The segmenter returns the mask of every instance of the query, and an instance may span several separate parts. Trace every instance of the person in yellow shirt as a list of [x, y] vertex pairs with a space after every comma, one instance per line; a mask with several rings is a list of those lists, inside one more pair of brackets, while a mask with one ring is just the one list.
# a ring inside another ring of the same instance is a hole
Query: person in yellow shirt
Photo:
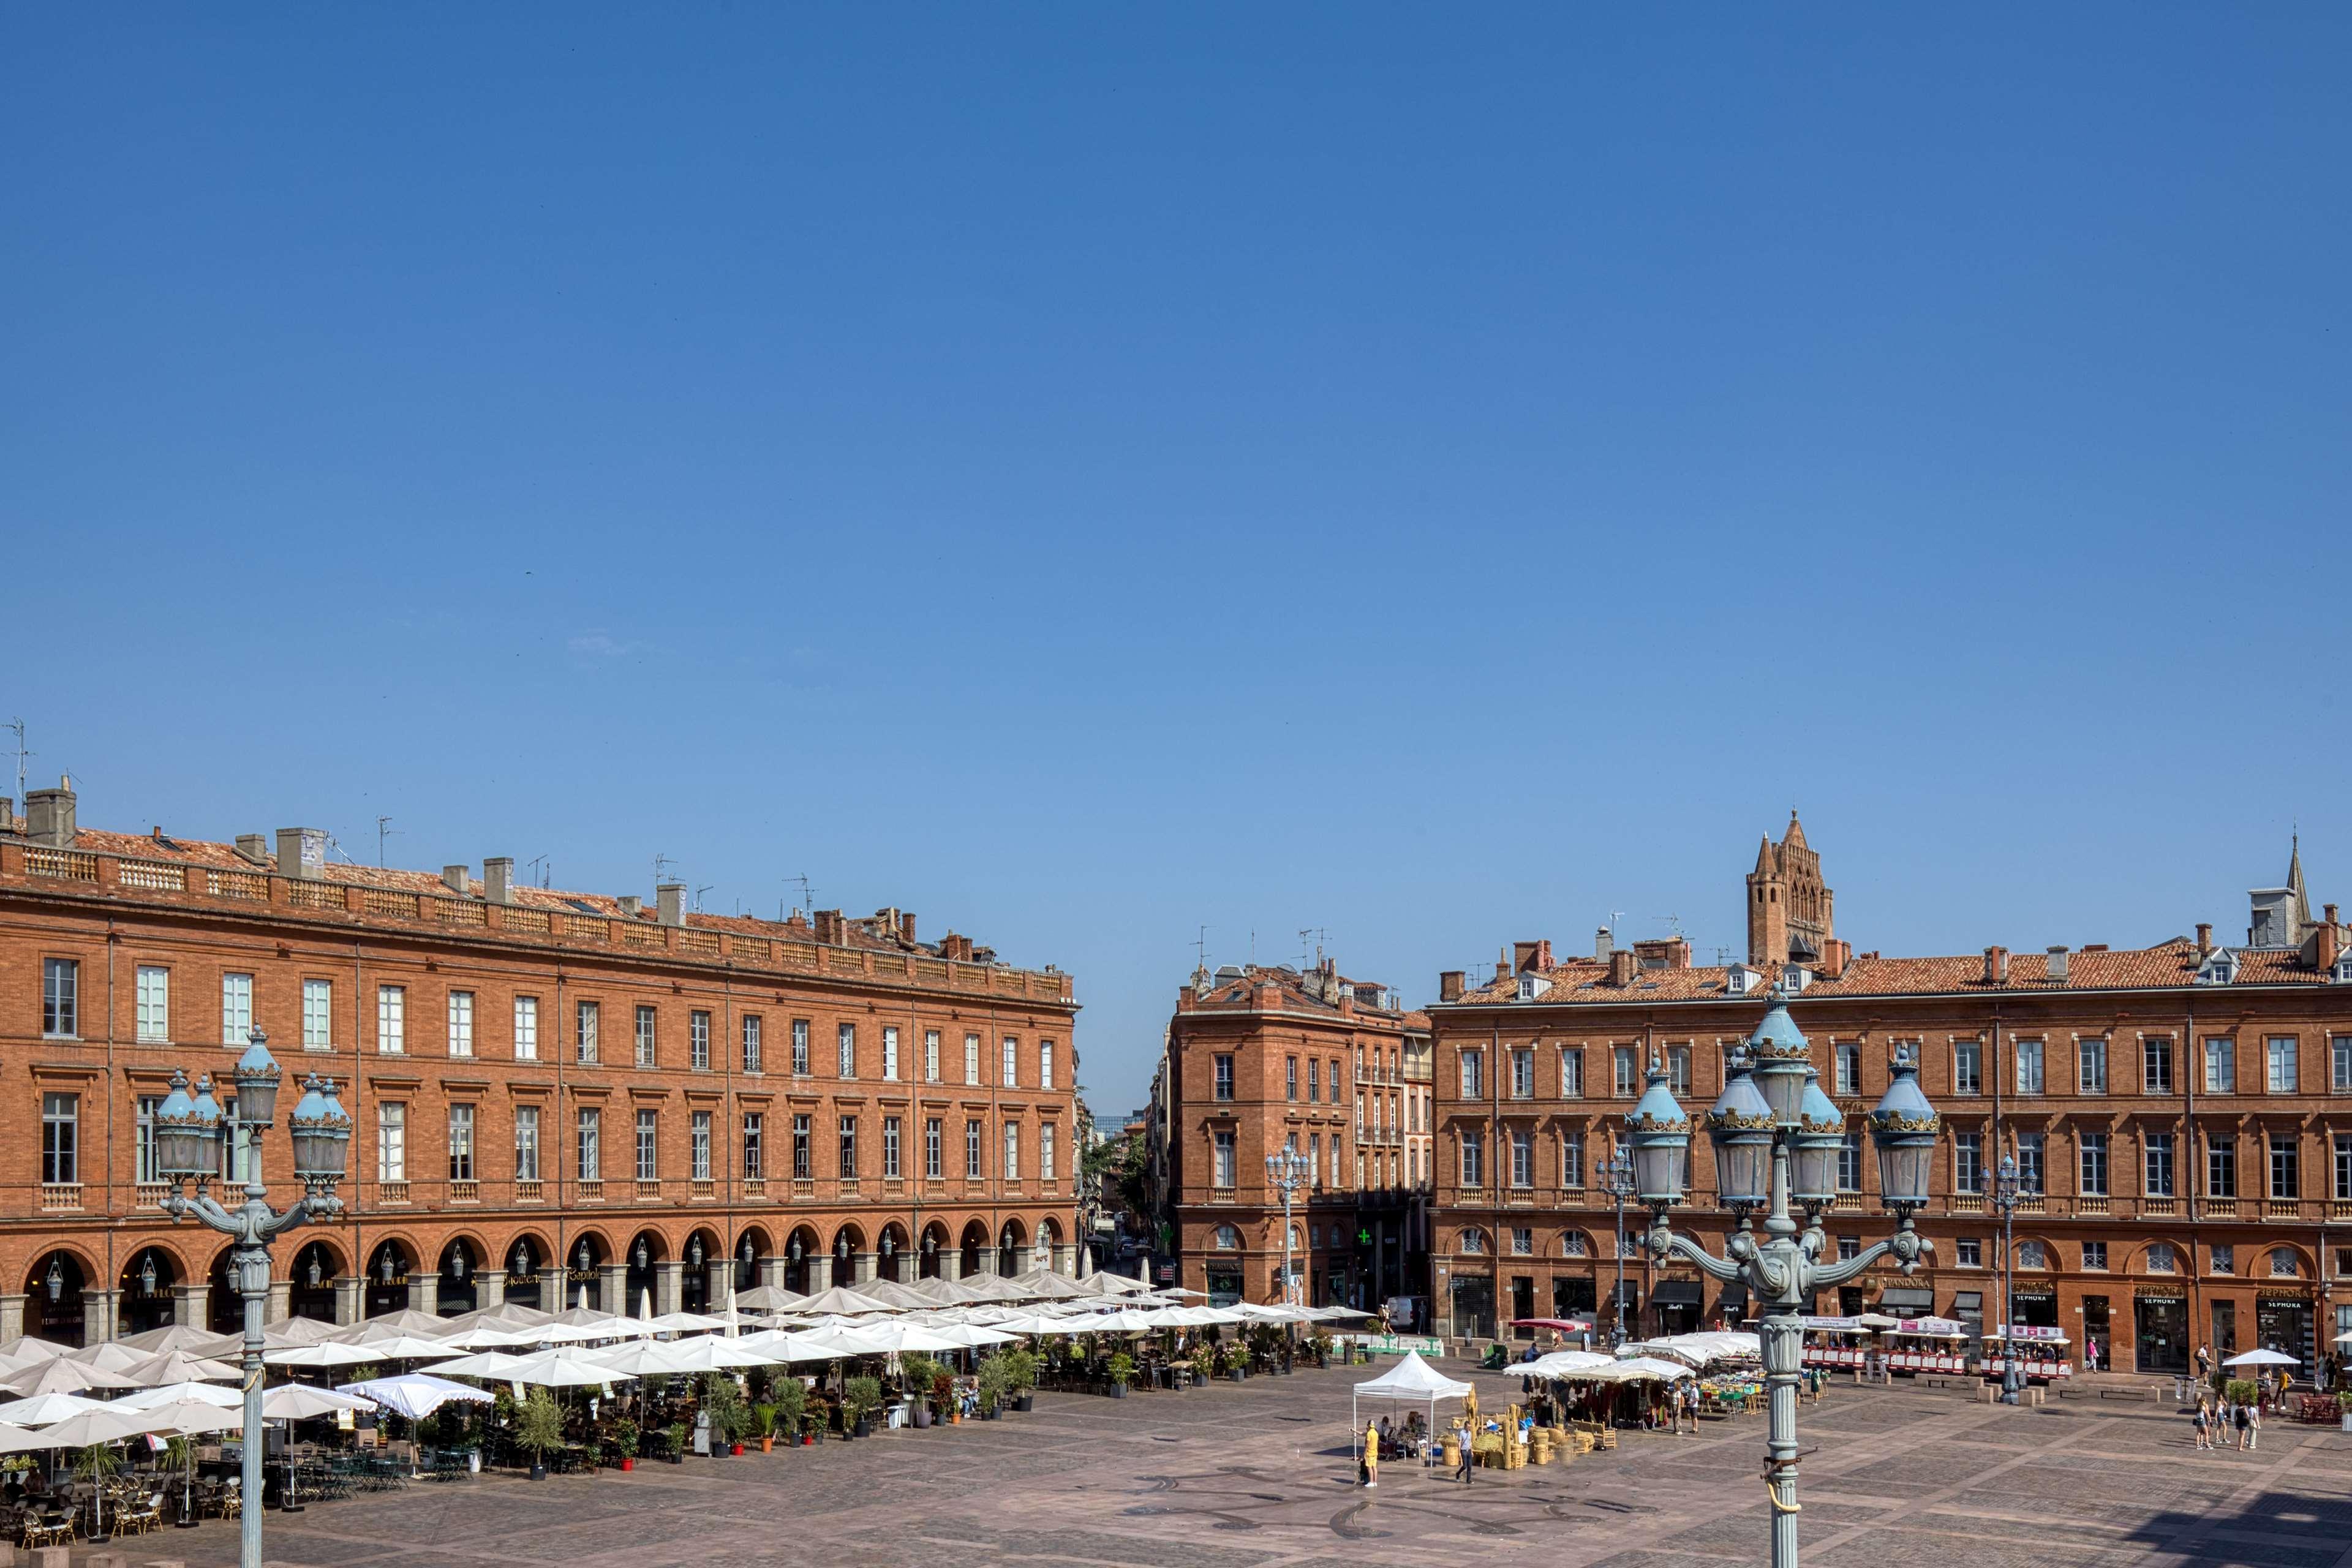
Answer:
[[1366, 1489], [1376, 1488], [1380, 1452], [1377, 1423], [1369, 1422], [1363, 1433], [1362, 1483]]

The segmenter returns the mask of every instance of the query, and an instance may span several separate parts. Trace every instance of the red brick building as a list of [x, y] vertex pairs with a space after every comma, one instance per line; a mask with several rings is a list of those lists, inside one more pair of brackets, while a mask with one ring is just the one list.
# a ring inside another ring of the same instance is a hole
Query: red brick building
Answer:
[[[71, 791], [33, 791], [21, 819], [1, 807], [0, 921], [0, 1336], [103, 1337], [178, 1321], [229, 1326], [225, 1238], [160, 1215], [145, 1118], [176, 1067], [224, 1075], [252, 1029], [264, 1029], [289, 1079], [331, 1074], [356, 1124], [342, 1219], [280, 1240], [270, 1311], [347, 1321], [410, 1304], [452, 1310], [508, 1299], [624, 1307], [649, 1291], [659, 1310], [719, 1302], [732, 1268], [738, 1288], [1074, 1266], [1078, 1158], [1073, 992], [1068, 975], [1011, 967], [960, 934], [920, 942], [908, 912], [772, 921], [688, 912], [680, 886], [661, 886], [654, 902], [520, 886], [507, 858], [433, 875], [330, 863], [322, 833], [295, 828], [226, 844], [79, 829]], [[280, 1204], [296, 1193], [283, 1129], [263, 1144], [264, 1170]]]
[[1282, 1300], [1283, 1200], [1269, 1180], [1265, 1157], [1286, 1145], [1306, 1158], [1314, 1174], [1292, 1200], [1292, 1258], [1306, 1301], [1363, 1304], [1423, 1289], [1431, 1103], [1425, 1015], [1405, 1011], [1384, 987], [1346, 978], [1328, 960], [1307, 971], [1255, 966], [1202, 970], [1179, 994], [1156, 1088], [1155, 1119], [1163, 1123], [1160, 1181], [1171, 1224], [1181, 1281], [1218, 1301]]
[[[2312, 918], [2297, 855], [2284, 886], [2255, 890], [2243, 942], [2216, 942], [2208, 925], [2153, 946], [1899, 959], [1853, 951], [1834, 935], [1819, 864], [1794, 820], [1748, 879], [1750, 963], [1699, 967], [1680, 938], [1617, 947], [1603, 931], [1592, 956], [1556, 957], [1546, 942], [1519, 942], [1483, 985], [1446, 973], [1433, 1014], [1439, 1100], [1435, 1289], [1456, 1332], [1491, 1333], [1497, 1321], [1598, 1309], [1605, 1332], [1616, 1265], [1612, 1215], [1598, 1177], [1653, 1057], [1668, 1066], [1678, 1098], [1697, 1113], [1721, 1092], [1726, 1055], [1762, 1017], [1765, 989], [1784, 977], [1799, 991], [1790, 1014], [1811, 1040], [1822, 1083], [1850, 1119], [1849, 1190], [1823, 1219], [1835, 1247], [1862, 1247], [1886, 1230], [1860, 1117], [1885, 1089], [1893, 1047], [1914, 1045], [1945, 1126], [1933, 1202], [1919, 1222], [1934, 1250], [1915, 1279], [1875, 1271], [1824, 1308], [1927, 1312], [1998, 1324], [2000, 1226], [1987, 1193], [2000, 1157], [2016, 1156], [2030, 1190], [2014, 1219], [2017, 1319], [2095, 1339], [2116, 1367], [2174, 1371], [2200, 1342], [2225, 1350], [2275, 1344], [2311, 1365], [2352, 1322], [2352, 966], [2334, 905]], [[1638, 1210], [1629, 1215], [1628, 1329], [1654, 1334], [1745, 1310], [1742, 1296], [1640, 1255]], [[1719, 1251], [1730, 1217], [1712, 1205], [1713, 1158], [1702, 1137], [1693, 1151], [1694, 1205], [1680, 1219]]]

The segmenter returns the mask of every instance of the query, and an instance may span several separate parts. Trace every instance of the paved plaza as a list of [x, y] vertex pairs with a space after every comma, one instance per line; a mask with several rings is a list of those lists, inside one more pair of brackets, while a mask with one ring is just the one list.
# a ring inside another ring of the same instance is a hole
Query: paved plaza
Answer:
[[[1760, 1416], [1712, 1424], [1698, 1437], [1626, 1435], [1619, 1451], [1479, 1478], [1468, 1489], [1412, 1467], [1387, 1465], [1376, 1492], [1355, 1489], [1345, 1443], [1349, 1386], [1370, 1373], [1336, 1369], [1125, 1400], [1043, 1394], [1028, 1416], [788, 1452], [537, 1482], [490, 1477], [330, 1503], [268, 1520], [268, 1558], [306, 1568], [418, 1568], [525, 1562], [614, 1568], [669, 1564], [1169, 1564], [1180, 1568], [1319, 1568], [1507, 1562], [1612, 1568], [1689, 1568], [1765, 1560]], [[2255, 1454], [2196, 1454], [2175, 1408], [2084, 1391], [2036, 1411], [1972, 1404], [1963, 1390], [1843, 1388], [1802, 1413], [1804, 1552], [1818, 1568], [2027, 1568], [2182, 1563], [2320, 1568], [2352, 1561], [2352, 1435], [2273, 1425]], [[176, 1554], [205, 1568], [235, 1562], [230, 1529], [214, 1522], [123, 1544], [131, 1563]], [[1516, 1379], [1476, 1374], [1489, 1409], [1517, 1395]]]

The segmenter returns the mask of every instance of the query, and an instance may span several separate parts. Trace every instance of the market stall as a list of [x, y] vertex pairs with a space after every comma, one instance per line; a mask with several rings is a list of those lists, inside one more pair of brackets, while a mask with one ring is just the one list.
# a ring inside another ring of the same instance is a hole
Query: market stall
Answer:
[[1909, 1375], [1930, 1374], [1959, 1375], [1967, 1371], [1966, 1342], [1969, 1336], [1965, 1326], [1953, 1320], [1928, 1318], [1910, 1321], [1886, 1331], [1885, 1364], [1890, 1372]]
[[1994, 1380], [2004, 1376], [2010, 1355], [2015, 1355], [2020, 1376], [2030, 1382], [2045, 1384], [2071, 1378], [2074, 1370], [2069, 1356], [2070, 1339], [2060, 1329], [2016, 1324], [2005, 1332], [1997, 1327], [1984, 1332], [1985, 1356], [1981, 1368], [1985, 1376]]
[[[1416, 1352], [1408, 1352], [1396, 1366], [1377, 1378], [1356, 1384], [1351, 1394], [1350, 1442], [1360, 1441], [1365, 1427], [1358, 1407], [1362, 1397], [1426, 1405], [1427, 1432], [1435, 1433], [1435, 1405], [1442, 1399], [1459, 1399], [1473, 1393], [1473, 1384], [1447, 1378], [1429, 1366]], [[1424, 1448], [1424, 1463], [1429, 1452]]]

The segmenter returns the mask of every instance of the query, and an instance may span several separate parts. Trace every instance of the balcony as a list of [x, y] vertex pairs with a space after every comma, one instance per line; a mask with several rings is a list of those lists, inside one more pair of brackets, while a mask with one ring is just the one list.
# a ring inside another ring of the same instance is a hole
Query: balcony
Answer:
[[715, 1181], [709, 1179], [699, 1179], [690, 1182], [689, 1201], [698, 1202], [715, 1202], [716, 1194]]
[[813, 1201], [815, 1196], [815, 1185], [813, 1178], [803, 1176], [793, 1179], [793, 1196], [795, 1201]]
[[766, 1180], [760, 1176], [748, 1176], [743, 1179], [741, 1184], [742, 1194], [745, 1199], [763, 1201], [766, 1197]]
[[2235, 1197], [2218, 1197], [2209, 1196], [2204, 1203], [2204, 1213], [2206, 1217], [2221, 1219], [2236, 1218], [2239, 1214], [2239, 1203]]
[[854, 1199], [861, 1196], [861, 1187], [860, 1179], [855, 1176], [843, 1177], [837, 1184], [837, 1194], [844, 1199]]
[[634, 1199], [641, 1203], [660, 1203], [663, 1198], [663, 1182], [657, 1178], [639, 1178], [634, 1182]]
[[375, 1194], [378, 1207], [406, 1206], [411, 1202], [409, 1184], [406, 1180], [378, 1181]]
[[164, 1203], [173, 1192], [173, 1187], [167, 1184], [157, 1182], [142, 1182], [137, 1184], [136, 1201], [138, 1207], [161, 1209]]
[[82, 1185], [78, 1183], [45, 1183], [41, 1185], [39, 1204], [40, 1212], [47, 1214], [79, 1211], [82, 1206]]
[[2272, 1199], [2264, 1205], [2264, 1218], [2277, 1220], [2297, 1220], [2305, 1217], [2304, 1210], [2305, 1206], [2298, 1199]]
[[1950, 1212], [1957, 1214], [1982, 1214], [1986, 1208], [1986, 1196], [1981, 1191], [1957, 1191], [1950, 1195]]
[[596, 1179], [582, 1179], [573, 1184], [576, 1201], [583, 1204], [602, 1204], [604, 1200], [603, 1181]]
[[453, 1205], [459, 1204], [471, 1205], [479, 1203], [479, 1183], [474, 1180], [453, 1179], [450, 1183], [449, 1199]]
[[2175, 1217], [2178, 1213], [2178, 1201], [2175, 1197], [2148, 1195], [2141, 1200], [2141, 1213], [2143, 1217]]
[[515, 1201], [520, 1204], [539, 1204], [544, 1202], [543, 1183], [539, 1180], [519, 1180], [515, 1183]]
[[2040, 1215], [2048, 1213], [2046, 1194], [2039, 1193], [2019, 1194], [2016, 1211], [2021, 1214]]
[[2082, 1194], [2075, 1199], [2075, 1212], [2078, 1216], [2086, 1217], [2109, 1215], [2111, 1212], [2111, 1200], [2106, 1194]]
[[1838, 1192], [1833, 1198], [1832, 1207], [1833, 1212], [1861, 1212], [1864, 1206], [1863, 1194], [1856, 1192]]

